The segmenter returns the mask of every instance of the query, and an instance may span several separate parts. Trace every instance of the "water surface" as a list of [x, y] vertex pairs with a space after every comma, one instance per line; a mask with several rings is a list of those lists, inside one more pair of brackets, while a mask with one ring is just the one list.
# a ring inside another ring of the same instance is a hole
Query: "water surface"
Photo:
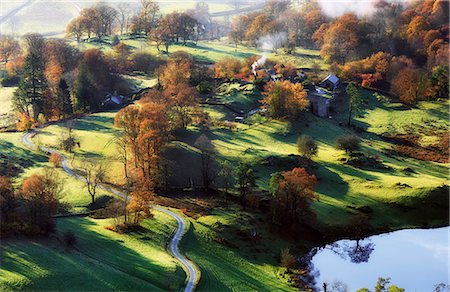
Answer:
[[366, 288], [373, 289], [379, 277], [390, 277], [393, 283], [407, 291], [434, 291], [434, 286], [439, 283], [449, 284], [449, 268], [450, 250], [449, 243], [450, 227], [432, 229], [408, 229], [370, 237], [366, 239], [357, 241], [351, 240], [344, 240], [338, 241], [318, 251], [312, 260], [315, 269], [318, 270], [317, 287], [321, 287], [324, 282], [328, 283], [330, 288], [334, 281], [340, 281], [346, 284], [349, 291], [355, 291], [359, 288]]

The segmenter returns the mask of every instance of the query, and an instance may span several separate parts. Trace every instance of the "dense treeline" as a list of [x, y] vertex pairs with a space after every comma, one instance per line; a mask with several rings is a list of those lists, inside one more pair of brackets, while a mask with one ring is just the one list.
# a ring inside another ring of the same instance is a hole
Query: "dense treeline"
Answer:
[[38, 123], [69, 117], [74, 114], [97, 111], [101, 109], [106, 93], [115, 93], [125, 95], [130, 95], [130, 86], [126, 80], [122, 78], [121, 74], [129, 72], [139, 72], [143, 74], [150, 74], [162, 63], [160, 59], [147, 53], [139, 52], [131, 53], [125, 44], [119, 42], [114, 48], [112, 52], [107, 54], [98, 49], [88, 49], [82, 52], [63, 39], [47, 39], [39, 34], [28, 34], [23, 37], [22, 48], [17, 41], [18, 50], [13, 60], [6, 63], [7, 76], [1, 82], [8, 86], [17, 84], [18, 87], [13, 96], [13, 105], [19, 117], [18, 129], [25, 130]]
[[390, 3], [386, 1], [379, 1], [371, 14], [361, 17], [348, 13], [334, 18], [327, 16], [316, 2], [309, 1], [294, 9], [290, 0], [269, 1], [264, 10], [236, 17], [232, 22], [229, 38], [234, 44], [244, 43], [261, 46], [266, 49], [286, 48], [288, 52], [294, 47], [299, 45], [319, 48], [323, 59], [330, 64], [333, 72], [346, 79], [357, 82], [364, 87], [379, 89], [390, 93], [406, 103], [411, 104], [424, 99], [448, 98], [448, 93], [449, 9], [447, 1], [437, 0], [416, 1], [408, 4]]
[[111, 36], [119, 31], [121, 35], [127, 34], [137, 36], [142, 35], [148, 37], [157, 44], [158, 50], [162, 46], [167, 49], [171, 43], [182, 41], [185, 45], [188, 40], [209, 39], [213, 39], [223, 36], [225, 32], [225, 24], [219, 22], [213, 21], [209, 13], [209, 9], [207, 3], [197, 3], [194, 8], [181, 12], [174, 12], [164, 15], [161, 12], [158, 3], [152, 0], [141, 0], [137, 8], [125, 2], [120, 4], [115, 8], [110, 5], [104, 3], [100, 3], [92, 7], [82, 9], [79, 16], [73, 19], [67, 26], [66, 31], [68, 36], [75, 37], [78, 42], [86, 39], [89, 40], [93, 37], [101, 39], [105, 36]]

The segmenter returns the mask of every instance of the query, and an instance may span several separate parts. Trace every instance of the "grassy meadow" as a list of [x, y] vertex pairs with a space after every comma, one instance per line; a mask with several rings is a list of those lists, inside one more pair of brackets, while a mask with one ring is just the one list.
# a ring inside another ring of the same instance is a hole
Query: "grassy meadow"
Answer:
[[[184, 282], [184, 272], [170, 255], [165, 251], [165, 244], [171, 234], [176, 227], [174, 220], [163, 213], [154, 211], [155, 220], [145, 221], [141, 229], [125, 235], [116, 233], [108, 230], [103, 227], [113, 224], [112, 219], [97, 219], [75, 217], [71, 218], [61, 218], [57, 220], [58, 238], [25, 240], [15, 239], [10, 239], [2, 241], [1, 251], [2, 255], [2, 268], [0, 272], [0, 290], [4, 291], [33, 290], [58, 290], [64, 287], [73, 290], [143, 290], [159, 291], [176, 290], [181, 288]], [[62, 242], [62, 234], [67, 231], [73, 231], [77, 237], [76, 249], [67, 248]]]

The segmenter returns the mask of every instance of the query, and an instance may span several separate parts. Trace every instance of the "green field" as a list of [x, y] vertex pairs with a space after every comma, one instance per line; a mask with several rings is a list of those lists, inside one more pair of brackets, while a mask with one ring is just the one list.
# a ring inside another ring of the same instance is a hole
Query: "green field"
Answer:
[[[313, 50], [301, 48], [296, 48], [292, 54], [265, 52], [255, 47], [250, 47], [238, 45], [237, 47], [225, 40], [219, 40], [217, 41], [199, 41], [195, 44], [189, 43], [185, 45], [179, 44], [174, 44], [169, 47], [169, 53], [180, 51], [184, 51], [192, 55], [197, 60], [206, 63], [211, 64], [220, 60], [226, 57], [230, 57], [237, 58], [242, 60], [255, 55], [259, 56], [266, 53], [269, 59], [280, 63], [291, 64], [300, 68], [312, 68], [315, 64], [325, 71], [328, 66], [321, 58], [318, 50]], [[148, 52], [155, 55], [161, 54], [153, 43], [149, 42], [144, 39], [132, 39], [124, 38], [122, 41], [129, 46], [132, 50]], [[81, 49], [100, 48], [105, 52], [110, 52], [113, 48], [107, 43], [94, 42], [83, 42], [78, 44], [75, 42], [72, 43]]]
[[[65, 218], [58, 219], [58, 239], [37, 239], [29, 240], [9, 239], [2, 241], [1, 251], [2, 255], [2, 269], [0, 269], [0, 290], [4, 291], [31, 290], [61, 290], [64, 286], [66, 290], [167, 290], [178, 290], [183, 286], [185, 274], [176, 262], [165, 250], [165, 244], [171, 234], [176, 227], [173, 219], [162, 213], [155, 211], [155, 220], [145, 221], [141, 230], [125, 235], [106, 230], [103, 226], [112, 225], [112, 219], [97, 220], [86, 218]], [[76, 249], [67, 248], [60, 241], [64, 232], [69, 230], [75, 233], [77, 237]]]
[[[291, 286], [284, 275], [285, 268], [279, 267], [278, 255], [282, 248], [291, 247], [289, 242], [273, 235], [266, 227], [253, 225], [260, 216], [241, 211], [239, 207], [227, 209], [217, 208], [209, 215], [201, 217], [193, 222], [193, 226], [185, 236], [181, 246], [186, 253], [201, 269], [202, 275], [198, 288], [199, 291], [228, 291], [232, 290], [259, 291], [277, 290], [282, 291], [295, 291], [296, 289]], [[258, 235], [258, 240], [243, 240], [238, 234], [252, 229], [256, 228]], [[227, 243], [221, 245], [212, 239], [218, 237], [224, 237]]]

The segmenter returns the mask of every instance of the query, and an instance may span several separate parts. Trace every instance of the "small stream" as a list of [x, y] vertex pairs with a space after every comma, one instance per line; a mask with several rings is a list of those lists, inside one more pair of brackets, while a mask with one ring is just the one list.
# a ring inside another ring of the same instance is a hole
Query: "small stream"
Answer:
[[323, 291], [323, 283], [327, 283], [328, 291], [332, 291], [331, 287], [337, 280], [347, 285], [347, 291], [355, 291], [360, 288], [368, 288], [373, 291], [377, 281], [378, 277], [390, 277], [393, 284], [408, 291], [434, 291], [435, 285], [440, 283], [449, 284], [450, 273], [449, 269], [450, 253], [449, 241], [450, 227], [443, 227], [434, 229], [409, 229], [373, 236], [359, 240], [341, 240], [319, 249], [312, 259], [313, 269], [316, 281], [316, 287], [319, 291]]

